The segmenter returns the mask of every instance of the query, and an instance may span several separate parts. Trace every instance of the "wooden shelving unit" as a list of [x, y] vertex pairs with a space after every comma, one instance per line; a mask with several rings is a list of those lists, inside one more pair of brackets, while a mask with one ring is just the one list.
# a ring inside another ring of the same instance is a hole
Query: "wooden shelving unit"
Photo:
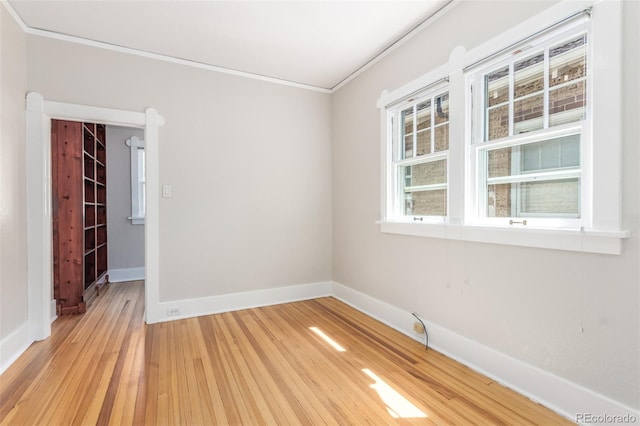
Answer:
[[79, 313], [85, 312], [88, 305], [99, 293], [100, 286], [108, 281], [107, 270], [107, 251], [106, 146], [106, 130], [104, 124], [70, 122], [66, 121], [52, 120], [52, 160], [53, 210], [54, 296], [57, 301], [59, 315]]

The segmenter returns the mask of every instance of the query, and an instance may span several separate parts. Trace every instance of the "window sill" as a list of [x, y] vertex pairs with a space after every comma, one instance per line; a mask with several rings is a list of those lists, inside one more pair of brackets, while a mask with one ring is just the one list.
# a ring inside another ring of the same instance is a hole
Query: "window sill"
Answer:
[[145, 217], [128, 217], [129, 220], [131, 220], [131, 224], [134, 225], [144, 225], [145, 223]]
[[630, 237], [629, 231], [608, 232], [530, 228], [526, 229], [520, 228], [476, 225], [432, 224], [386, 221], [379, 221], [381, 232], [405, 235], [487, 243], [561, 250], [616, 255], [621, 255], [622, 240]]

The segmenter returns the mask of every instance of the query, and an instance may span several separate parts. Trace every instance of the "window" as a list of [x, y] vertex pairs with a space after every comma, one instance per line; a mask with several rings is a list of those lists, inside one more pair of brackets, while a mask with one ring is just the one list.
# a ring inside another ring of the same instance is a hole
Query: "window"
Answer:
[[449, 146], [449, 95], [444, 88], [401, 103], [397, 106], [388, 110], [388, 118], [392, 134], [392, 163], [390, 167], [391, 178], [393, 182], [391, 215], [399, 220], [406, 219], [419, 221], [428, 220], [440, 220], [447, 215], [447, 158]]
[[583, 152], [589, 133], [590, 105], [588, 101], [589, 74], [588, 67], [588, 34], [583, 24], [567, 32], [547, 36], [528, 45], [526, 50], [517, 50], [506, 59], [500, 58], [469, 75], [469, 89], [477, 92], [472, 101], [476, 115], [472, 117], [473, 122], [479, 124], [477, 132], [472, 135], [471, 146], [476, 151], [474, 164], [478, 177], [475, 209], [469, 215], [471, 220], [502, 222], [557, 227], [580, 227], [585, 202], [589, 197], [589, 190], [583, 183]]
[[134, 136], [126, 140], [126, 145], [130, 147], [131, 187], [131, 217], [129, 217], [133, 224], [144, 224], [145, 212], [145, 158], [144, 141]]
[[560, 2], [541, 13], [468, 51], [462, 45], [453, 49], [447, 62], [393, 91], [384, 91], [378, 101], [381, 123], [381, 231], [387, 233], [598, 253], [621, 254], [621, 239], [630, 237], [621, 227], [622, 87], [622, 37], [619, 24], [622, 10], [621, 2], [593, 2], [589, 9], [580, 9], [572, 2]]

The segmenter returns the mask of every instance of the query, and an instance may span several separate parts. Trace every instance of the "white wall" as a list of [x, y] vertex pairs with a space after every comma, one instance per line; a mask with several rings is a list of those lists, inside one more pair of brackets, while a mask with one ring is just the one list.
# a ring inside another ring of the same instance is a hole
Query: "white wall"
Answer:
[[25, 35], [6, 10], [0, 4], [0, 74], [0, 96], [1, 100], [0, 109], [0, 369], [13, 353], [18, 347], [9, 348], [11, 340], [17, 330], [22, 329], [26, 330], [27, 312], [27, 261], [26, 242], [27, 238], [26, 217], [26, 176], [24, 172], [26, 166], [24, 97], [26, 92], [26, 40]]
[[131, 216], [131, 179], [130, 148], [124, 143], [128, 138], [135, 136], [144, 141], [144, 130], [140, 129], [108, 125], [106, 129], [107, 186], [107, 221], [108, 243], [108, 270], [129, 270], [133, 268], [143, 268], [145, 252], [144, 243], [144, 225], [134, 225], [127, 218]]
[[160, 301], [202, 297], [331, 280], [331, 218], [330, 99], [329, 95], [232, 76], [34, 36], [28, 36], [28, 89], [43, 93], [44, 99], [137, 111], [153, 106], [167, 121], [160, 131], [160, 183], [173, 185], [173, 198], [160, 198]]
[[623, 132], [624, 226], [634, 235], [623, 243], [623, 255], [611, 256], [383, 234], [376, 223], [380, 216], [380, 124], [376, 101], [383, 89], [393, 90], [446, 62], [452, 49], [461, 44], [468, 50], [551, 5], [544, 2], [461, 2], [448, 13], [337, 92], [332, 98], [333, 230], [333, 279], [337, 282], [408, 312], [419, 312], [427, 321], [631, 407], [640, 408], [640, 338], [639, 303], [638, 170], [638, 43], [637, 28], [639, 3], [625, 1], [625, 105], [627, 109]]

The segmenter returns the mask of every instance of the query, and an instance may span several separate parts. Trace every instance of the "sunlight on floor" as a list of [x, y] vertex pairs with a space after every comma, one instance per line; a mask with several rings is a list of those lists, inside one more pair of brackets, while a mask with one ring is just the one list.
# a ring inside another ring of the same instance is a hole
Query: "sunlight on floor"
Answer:
[[361, 370], [372, 379], [376, 382], [369, 386], [375, 390], [376, 390], [381, 399], [387, 406], [387, 410], [392, 417], [397, 418], [426, 418], [428, 416], [381, 379], [368, 369]]
[[310, 327], [310, 331], [311, 330], [325, 341], [335, 349], [340, 352], [345, 352], [346, 350], [340, 345], [332, 339], [319, 329], [316, 327]]

